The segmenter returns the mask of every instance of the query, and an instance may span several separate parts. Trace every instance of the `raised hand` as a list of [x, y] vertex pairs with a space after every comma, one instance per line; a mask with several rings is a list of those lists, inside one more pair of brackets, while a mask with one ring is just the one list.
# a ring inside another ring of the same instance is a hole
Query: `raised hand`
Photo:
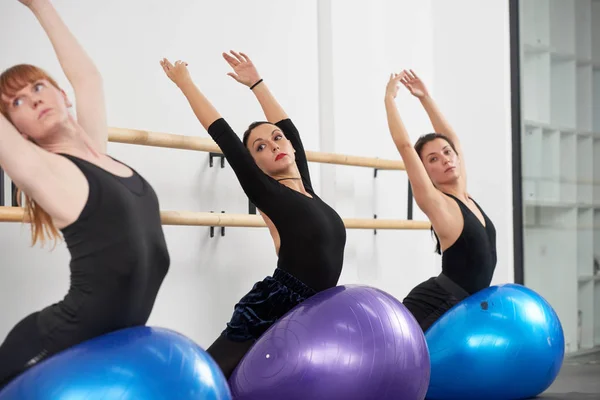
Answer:
[[160, 62], [160, 63], [167, 76], [178, 86], [180, 86], [185, 83], [191, 81], [191, 77], [187, 68], [187, 63], [179, 60], [173, 65], [168, 59], [164, 58]]
[[429, 94], [425, 85], [413, 70], [406, 70], [402, 71], [403, 77], [401, 80], [402, 84], [409, 90], [411, 94], [418, 98], [422, 98], [430, 95]]
[[222, 53], [224, 58], [233, 69], [234, 71], [227, 74], [238, 82], [250, 87], [260, 80], [261, 78], [254, 65], [248, 56], [243, 53], [239, 53], [232, 50], [230, 55], [226, 53]]
[[388, 82], [386, 89], [386, 97], [394, 99], [397, 95], [399, 87], [399, 83], [404, 76], [404, 72], [399, 74], [395, 73], [392, 73]]

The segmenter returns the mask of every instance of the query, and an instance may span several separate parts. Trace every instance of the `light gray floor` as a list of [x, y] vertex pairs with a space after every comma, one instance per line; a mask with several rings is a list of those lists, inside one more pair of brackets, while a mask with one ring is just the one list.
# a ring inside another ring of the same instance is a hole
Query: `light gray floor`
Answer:
[[594, 352], [589, 354], [566, 357], [558, 377], [548, 390], [538, 397], [538, 399], [571, 400], [600, 400], [600, 348]]

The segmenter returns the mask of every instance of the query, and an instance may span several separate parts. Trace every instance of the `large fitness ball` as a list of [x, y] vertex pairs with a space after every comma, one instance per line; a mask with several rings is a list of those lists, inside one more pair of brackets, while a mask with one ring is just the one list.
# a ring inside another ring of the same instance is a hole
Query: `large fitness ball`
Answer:
[[0, 400], [38, 399], [42, 400], [110, 400], [140, 400], [174, 399], [183, 400], [197, 399], [208, 400], [230, 400], [231, 396], [225, 377], [211, 357], [192, 341], [178, 333], [162, 328], [136, 327], [113, 332], [82, 343], [55, 355], [28, 370], [10, 383], [0, 394]]
[[298, 399], [305, 400], [339, 400], [366, 399], [423, 400], [428, 386], [430, 371], [429, 357], [426, 342], [422, 331], [414, 318], [401, 302], [381, 290], [361, 285], [349, 285], [332, 288], [315, 295], [294, 308], [267, 330], [247, 353], [230, 378], [231, 393], [236, 400]]
[[431, 380], [426, 399], [437, 400], [461, 399], [512, 400], [533, 397], [545, 391], [555, 379], [562, 365], [564, 354], [564, 334], [559, 318], [548, 302], [532, 290], [517, 284], [506, 284], [487, 288], [467, 298], [443, 315], [426, 333], [431, 360]]

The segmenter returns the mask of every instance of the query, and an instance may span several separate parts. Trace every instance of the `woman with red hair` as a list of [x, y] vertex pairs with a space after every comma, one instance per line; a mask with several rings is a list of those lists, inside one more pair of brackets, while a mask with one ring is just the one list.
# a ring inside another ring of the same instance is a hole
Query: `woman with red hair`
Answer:
[[106, 154], [108, 133], [102, 80], [99, 71], [61, 19], [49, 0], [18, 0], [32, 11], [50, 39], [64, 73], [74, 90], [77, 107], [76, 117], [69, 113], [72, 103], [51, 77], [38, 67], [27, 65], [17, 65], [6, 70], [0, 76], [0, 164], [10, 177], [25, 197], [25, 210], [31, 223], [33, 243], [59, 239], [61, 232], [71, 255], [71, 282], [69, 290], [63, 300], [31, 314], [19, 322], [9, 333], [0, 347], [0, 387], [43, 359], [91, 338], [119, 329], [145, 324], [152, 310], [156, 296], [168, 270], [170, 261], [161, 223], [158, 199], [150, 184], [133, 169]]

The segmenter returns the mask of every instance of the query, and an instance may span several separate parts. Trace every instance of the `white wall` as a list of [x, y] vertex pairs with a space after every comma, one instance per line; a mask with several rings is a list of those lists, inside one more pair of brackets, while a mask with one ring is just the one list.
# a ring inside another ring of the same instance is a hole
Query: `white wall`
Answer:
[[[334, 0], [323, 3], [331, 5], [332, 56], [327, 59], [332, 71], [333, 117], [335, 151], [352, 154], [374, 154], [383, 158], [399, 158], [389, 134], [383, 102], [383, 95], [390, 72], [410, 67], [424, 79], [438, 103], [462, 139], [468, 167], [469, 191], [495, 223], [497, 231], [498, 264], [493, 283], [513, 281], [512, 222], [512, 159], [511, 138], [509, 32], [508, 5], [503, 2], [481, 3], [475, 0], [458, 2], [381, 0], [368, 2]], [[375, 238], [372, 231], [349, 231], [346, 252], [345, 277], [384, 288], [400, 298], [421, 281], [439, 272], [440, 258], [433, 253], [434, 244], [428, 231], [379, 231]], [[368, 218], [375, 214], [380, 218], [406, 218], [407, 182], [405, 173], [380, 171], [374, 180], [372, 170], [336, 166], [335, 207], [340, 213]], [[405, 90], [400, 91], [398, 106], [413, 140], [433, 130], [419, 102]], [[425, 219], [424, 214], [414, 205], [414, 219]], [[478, 17], [466, 18], [467, 10]]]
[[[410, 67], [422, 72], [425, 77], [433, 71], [432, 54], [431, 1], [414, 2], [381, 0], [368, 2], [333, 0], [331, 4], [332, 18], [331, 22], [333, 50], [332, 60], [334, 105], [332, 114], [335, 122], [335, 151], [350, 154], [375, 155], [382, 158], [400, 159], [389, 133], [383, 99], [387, 82], [391, 72]], [[429, 231], [378, 231], [376, 236], [370, 230], [348, 231], [344, 278], [380, 287], [402, 299], [417, 283], [437, 273], [433, 242]], [[380, 218], [406, 219], [408, 178], [403, 171], [379, 171], [376, 179], [371, 169], [337, 166], [335, 180], [335, 207], [341, 214], [370, 218], [375, 214]], [[401, 94], [399, 102], [407, 125], [414, 139], [427, 130], [429, 123], [417, 100]], [[424, 215], [415, 207], [414, 219], [424, 219]], [[410, 7], [410, 18], [404, 18], [406, 7]]]
[[470, 193], [494, 222], [497, 232], [498, 265], [492, 284], [514, 281], [513, 254], [512, 160], [510, 68], [509, 6], [507, 1], [482, 2], [475, 0], [456, 0], [451, 2], [433, 1], [434, 60], [434, 95], [455, 129], [461, 135], [468, 171], [468, 185]]
[[[220, 57], [221, 52], [236, 48], [250, 55], [300, 130], [307, 149], [400, 159], [388, 134], [382, 95], [390, 72], [412, 67], [420, 73], [461, 135], [468, 156], [470, 191], [494, 221], [498, 232], [499, 263], [494, 282], [512, 281], [512, 241], [510, 119], [507, 6], [500, 2], [482, 4], [474, 0], [446, 5], [440, 1], [378, 1], [304, 0], [209, 3], [190, 0], [73, 2], [54, 0], [56, 7], [99, 66], [104, 76], [110, 125], [207, 137], [182, 96], [161, 71], [158, 61], [162, 56], [187, 60], [197, 83], [239, 133], [252, 121], [263, 117], [251, 93], [226, 75], [229, 67]], [[273, 271], [277, 260], [267, 229], [227, 228], [225, 237], [209, 238], [209, 227], [165, 227], [172, 263], [149, 323], [179, 330], [206, 348], [224, 327], [236, 301], [250, 289], [253, 283]], [[207, 153], [110, 144], [110, 154], [132, 165], [152, 183], [165, 210], [247, 212], [247, 202], [230, 168], [209, 168]], [[439, 272], [439, 258], [433, 253], [434, 243], [428, 231], [348, 231], [345, 267], [340, 284], [361, 282], [382, 288], [402, 299], [414, 285]], [[47, 249], [29, 248], [27, 227], [16, 224], [1, 224], [0, 338], [23, 316], [63, 297], [68, 287], [68, 254], [63, 245], [50, 254]], [[405, 172], [381, 170], [375, 180], [371, 169], [311, 164], [312, 179], [324, 198], [344, 217], [406, 218], [407, 184]], [[28, 61], [47, 69], [71, 94], [47, 39], [29, 11], [15, 1], [3, 4], [0, 28], [0, 69]], [[404, 93], [398, 102], [413, 138], [432, 130], [417, 100]], [[415, 205], [415, 220], [425, 218]], [[477, 14], [477, 18], [467, 16], [466, 11]], [[485, 145], [478, 143], [485, 134]]]

